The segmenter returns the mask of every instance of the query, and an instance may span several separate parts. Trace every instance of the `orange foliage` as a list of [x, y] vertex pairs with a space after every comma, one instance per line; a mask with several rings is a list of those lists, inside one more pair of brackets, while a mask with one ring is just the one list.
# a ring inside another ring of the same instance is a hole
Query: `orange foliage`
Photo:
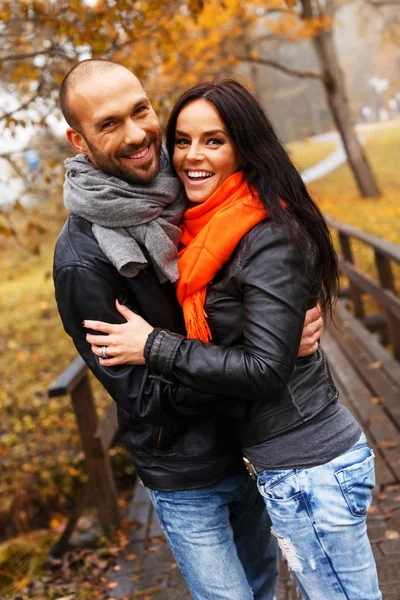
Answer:
[[303, 20], [294, 0], [253, 0], [245, 3], [240, 0], [140, 0], [99, 0], [91, 7], [83, 0], [62, 0], [56, 3], [45, 0], [22, 0], [17, 3], [10, 0], [0, 0], [0, 18], [3, 24], [0, 58], [1, 78], [14, 84], [24, 102], [32, 93], [32, 82], [41, 82], [40, 94], [47, 102], [56, 101], [56, 91], [65, 73], [79, 60], [90, 57], [107, 58], [121, 62], [136, 73], [156, 100], [155, 108], [165, 114], [173, 101], [184, 89], [200, 81], [209, 79], [220, 73], [231, 74], [239, 69], [240, 62], [236, 56], [257, 51], [251, 47], [252, 39], [262, 32], [293, 41], [309, 38], [332, 26], [332, 20], [324, 17]]

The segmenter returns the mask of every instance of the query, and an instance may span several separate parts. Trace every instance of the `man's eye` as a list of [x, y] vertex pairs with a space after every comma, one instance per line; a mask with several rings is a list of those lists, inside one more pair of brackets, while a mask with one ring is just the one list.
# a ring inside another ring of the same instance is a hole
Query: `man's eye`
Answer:
[[106, 129], [114, 125], [115, 123], [115, 121], [111, 121], [111, 120], [102, 124], [101, 129], [102, 130]]
[[143, 105], [143, 106], [138, 107], [135, 112], [135, 114], [140, 114], [149, 110], [149, 107], [147, 105]]

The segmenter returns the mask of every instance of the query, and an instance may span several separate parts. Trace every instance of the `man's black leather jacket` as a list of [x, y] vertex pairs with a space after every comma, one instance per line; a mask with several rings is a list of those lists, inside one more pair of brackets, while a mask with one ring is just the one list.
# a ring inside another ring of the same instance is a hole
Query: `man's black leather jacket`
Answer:
[[[130, 450], [137, 470], [145, 485], [153, 489], [168, 490], [190, 489], [210, 485], [244, 469], [238, 440], [235, 436], [235, 421], [227, 415], [217, 416], [213, 406], [226, 406], [226, 400], [183, 384], [172, 383], [162, 376], [149, 375], [148, 367], [124, 365], [113, 367], [102, 367], [86, 341], [82, 321], [88, 319], [116, 323], [125, 321], [115, 308], [116, 298], [146, 319], [151, 325], [169, 329], [180, 334], [185, 332], [181, 313], [172, 283], [160, 284], [153, 270], [149, 267], [133, 278], [122, 277], [101, 250], [93, 235], [91, 223], [71, 214], [60, 234], [56, 245], [54, 263], [54, 279], [57, 304], [65, 330], [71, 336], [80, 355], [117, 404], [121, 438]], [[173, 412], [179, 407], [179, 419], [174, 419]]]
[[[274, 437], [308, 421], [337, 399], [338, 395], [331, 378], [326, 360], [321, 350], [309, 357], [297, 359], [306, 310], [316, 304], [315, 255], [311, 247], [305, 258], [295, 244], [288, 243], [287, 235], [283, 228], [266, 220], [256, 226], [242, 239], [231, 258], [218, 273], [207, 289], [205, 308], [214, 343], [205, 343], [162, 330], [152, 337], [145, 350], [146, 362], [153, 373], [209, 393], [230, 395], [232, 408], [235, 404], [242, 406], [241, 438], [243, 447], [248, 447]], [[175, 414], [179, 414], [180, 406], [175, 406]]]

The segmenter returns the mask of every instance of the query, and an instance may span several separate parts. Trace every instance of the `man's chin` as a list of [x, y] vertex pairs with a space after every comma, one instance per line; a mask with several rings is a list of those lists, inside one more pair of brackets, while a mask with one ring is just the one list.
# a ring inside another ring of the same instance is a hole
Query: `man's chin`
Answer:
[[147, 184], [151, 182], [155, 179], [158, 174], [159, 170], [159, 164], [157, 163], [152, 165], [147, 169], [138, 169], [130, 171], [126, 170], [124, 173], [124, 177], [121, 172], [121, 178], [127, 182], [133, 184]]

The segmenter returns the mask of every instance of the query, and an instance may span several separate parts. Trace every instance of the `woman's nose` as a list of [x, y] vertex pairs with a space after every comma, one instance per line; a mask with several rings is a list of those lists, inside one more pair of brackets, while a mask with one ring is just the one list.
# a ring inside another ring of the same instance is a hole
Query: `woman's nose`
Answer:
[[186, 157], [189, 160], [194, 160], [192, 161], [200, 160], [205, 157], [204, 156], [200, 148], [196, 145], [192, 145], [188, 150]]

